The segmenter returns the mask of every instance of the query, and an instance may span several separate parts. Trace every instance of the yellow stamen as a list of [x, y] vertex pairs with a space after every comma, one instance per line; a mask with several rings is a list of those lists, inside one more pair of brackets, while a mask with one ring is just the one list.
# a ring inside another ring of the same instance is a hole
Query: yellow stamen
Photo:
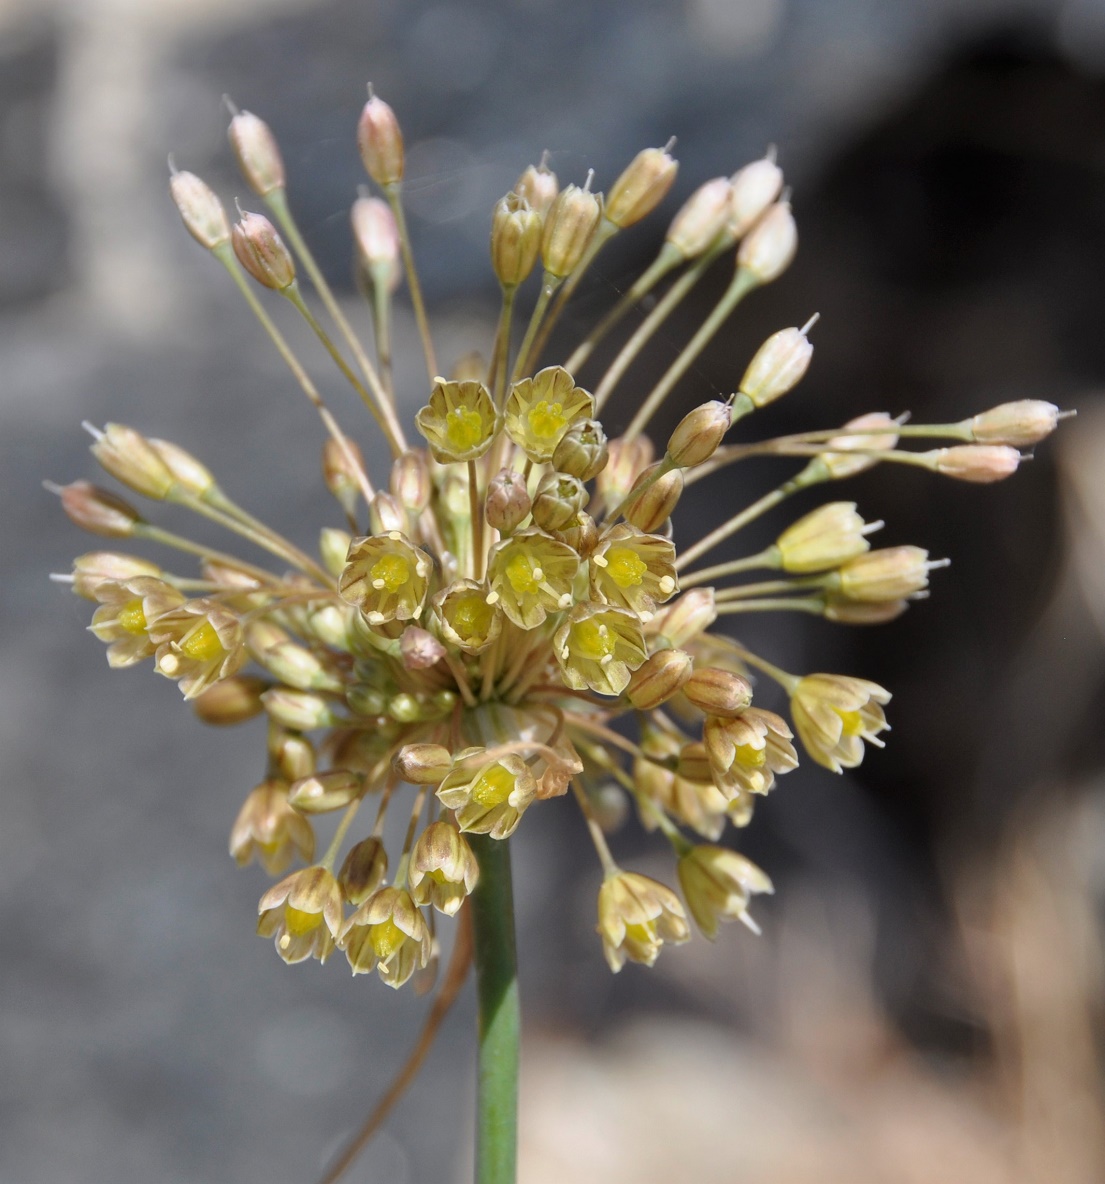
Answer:
[[758, 748], [751, 744], [737, 746], [734, 758], [735, 762], [745, 767], [762, 768], [766, 762], [766, 748]]
[[385, 554], [373, 566], [370, 572], [371, 585], [377, 589], [386, 588], [388, 592], [395, 593], [410, 581], [410, 565], [402, 556], [391, 554]]
[[561, 402], [550, 403], [546, 400], [541, 400], [529, 411], [528, 420], [530, 429], [535, 437], [545, 440], [551, 440], [564, 430], [569, 418], [563, 413], [563, 406]]
[[136, 635], [144, 634], [148, 628], [141, 597], [130, 601], [119, 610], [117, 620], [119, 625], [127, 632]]
[[641, 585], [648, 567], [634, 550], [624, 548], [612, 548], [606, 552], [607, 570], [614, 582], [621, 588]]
[[543, 575], [539, 565], [524, 554], [520, 552], [511, 557], [505, 567], [505, 573], [514, 592], [519, 595], [534, 594], [539, 590]]
[[505, 802], [513, 790], [516, 778], [511, 772], [500, 764], [496, 764], [481, 774], [472, 785], [471, 798], [482, 806], [489, 808], [497, 806]]
[[656, 924], [654, 920], [640, 923], [629, 924], [625, 925], [627, 939], [636, 944], [651, 945], [656, 941]]
[[572, 629], [573, 648], [583, 657], [590, 660], [599, 661], [612, 655], [617, 642], [617, 636], [605, 625], [590, 618], [575, 624]]
[[393, 955], [403, 944], [407, 936], [395, 923], [392, 919], [388, 919], [371, 926], [369, 930], [369, 940], [376, 957], [381, 960], [385, 960]]
[[466, 641], [474, 637], [481, 637], [487, 633], [493, 617], [493, 608], [487, 604], [481, 593], [474, 592], [469, 595], [458, 599], [453, 614], [452, 626], [456, 633]]
[[206, 621], [184, 638], [179, 647], [181, 651], [189, 658], [199, 662], [212, 662], [224, 656], [226, 652], [215, 629], [210, 623]]
[[859, 736], [863, 733], [864, 727], [861, 711], [847, 711], [835, 709], [843, 724], [843, 735], [851, 737]]
[[461, 453], [482, 443], [485, 436], [483, 419], [477, 410], [460, 407], [455, 407], [446, 414], [446, 425], [445, 434], [450, 447]]
[[285, 905], [285, 927], [286, 933], [295, 936], [301, 936], [310, 932], [317, 928], [323, 922], [321, 913], [304, 911], [289, 905]]

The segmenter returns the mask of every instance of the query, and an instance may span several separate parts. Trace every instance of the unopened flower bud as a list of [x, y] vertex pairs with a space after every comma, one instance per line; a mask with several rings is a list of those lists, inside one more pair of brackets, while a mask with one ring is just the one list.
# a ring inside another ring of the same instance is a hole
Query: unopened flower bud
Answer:
[[282, 728], [274, 726], [270, 730], [268, 749], [272, 761], [282, 778], [290, 783], [312, 775], [316, 770], [317, 758], [314, 746], [306, 737], [286, 731]]
[[214, 684], [192, 701], [193, 710], [202, 722], [215, 726], [232, 726], [246, 721], [259, 715], [264, 709], [260, 696], [271, 685], [263, 679], [255, 676], [238, 674], [229, 677]]
[[682, 647], [705, 632], [718, 617], [713, 588], [703, 587], [689, 590], [661, 609], [650, 624], [650, 628], [671, 646], [677, 648]]
[[432, 488], [427, 453], [421, 449], [409, 449], [396, 458], [392, 467], [390, 481], [391, 491], [408, 511], [415, 514], [421, 514], [429, 504]]
[[694, 258], [704, 253], [724, 230], [731, 213], [732, 185], [729, 177], [719, 177], [705, 183], [695, 191], [676, 215], [667, 232], [666, 241], [686, 259]]
[[289, 791], [289, 801], [296, 808], [306, 813], [324, 813], [344, 808], [360, 795], [364, 782], [360, 774], [347, 770], [334, 770], [301, 778], [292, 784]]
[[544, 220], [553, 204], [559, 192], [558, 177], [547, 167], [544, 156], [539, 164], [527, 166], [514, 185], [513, 190], [518, 196], [526, 200], [530, 207]]
[[552, 461], [554, 468], [586, 482], [597, 476], [606, 466], [609, 454], [607, 437], [599, 421], [588, 419], [579, 421], [570, 427], [554, 451]]
[[170, 192], [187, 230], [205, 249], [214, 250], [230, 240], [230, 224], [219, 198], [209, 186], [193, 173], [173, 171], [170, 183]]
[[161, 568], [151, 561], [123, 553], [101, 551], [88, 553], [77, 557], [73, 562], [73, 569], [70, 586], [74, 594], [90, 600], [96, 600], [95, 589], [107, 582], [120, 582], [142, 576], [161, 577]]
[[782, 188], [783, 175], [781, 170], [772, 158], [766, 157], [742, 167], [731, 179], [732, 189], [728, 230], [734, 241], [744, 236], [774, 203]]
[[282, 292], [295, 282], [296, 274], [294, 260], [271, 222], [264, 216], [246, 211], [241, 213], [240, 219], [232, 228], [232, 243], [235, 255], [248, 273], [262, 286]]
[[598, 527], [593, 518], [585, 512], [580, 511], [571, 524], [554, 532], [555, 537], [560, 541], [567, 543], [582, 559], [587, 559], [592, 555], [599, 541]]
[[854, 625], [879, 625], [887, 623], [902, 615], [910, 605], [906, 599], [870, 602], [842, 600], [830, 598], [825, 604], [821, 614], [827, 619], [836, 623]]
[[685, 780], [702, 784], [710, 781], [712, 776], [709, 756], [706, 746], [700, 742], [684, 743], [679, 749], [675, 773]]
[[869, 550], [866, 534], [881, 527], [882, 523], [866, 524], [856, 510], [855, 503], [834, 502], [820, 506], [785, 530], [776, 541], [774, 551], [778, 566], [789, 573], [804, 574], [829, 570]]
[[650, 148], [641, 151], [618, 177], [607, 195], [604, 212], [608, 221], [623, 229], [641, 220], [654, 210], [666, 196], [675, 179], [679, 166], [666, 149]]
[[306, 691], [323, 691], [338, 692], [344, 689], [344, 683], [340, 676], [311, 650], [289, 639], [284, 639], [268, 645], [260, 652], [251, 644], [258, 662], [271, 672], [277, 679], [289, 686]]
[[133, 535], [135, 527], [143, 521], [139, 513], [121, 498], [84, 480], [79, 480], [53, 490], [58, 493], [64, 511], [71, 521], [86, 531], [106, 537], [128, 537]]
[[171, 473], [177, 489], [195, 498], [202, 498], [217, 485], [212, 473], [195, 457], [179, 446], [169, 441], [153, 438], [149, 438], [148, 442]]
[[327, 436], [322, 448], [322, 472], [325, 485], [348, 516], [354, 516], [362, 489], [361, 478], [364, 472], [363, 456], [359, 447], [350, 437], [344, 437], [340, 440]]
[[281, 154], [274, 135], [267, 124], [249, 111], [239, 111], [234, 114], [228, 129], [228, 135], [232, 148], [245, 179], [255, 193], [263, 197], [276, 190], [283, 189], [285, 185], [285, 173]]
[[915, 597], [927, 587], [929, 570], [946, 565], [948, 561], [929, 561], [927, 551], [914, 545], [880, 549], [857, 556], [841, 566], [827, 586], [830, 590], [851, 601], [872, 602], [883, 602]]
[[[896, 447], [899, 437], [896, 430], [898, 423], [884, 411], [866, 414], [849, 421], [845, 426], [845, 433], [831, 438], [825, 445], [833, 450], [820, 453], [814, 462], [825, 471], [829, 479], [842, 479], [856, 475], [871, 467], [876, 462], [872, 457], [863, 455], [861, 450], [890, 451]], [[888, 429], [881, 432], [873, 429]]]
[[946, 476], [975, 483], [989, 483], [1001, 480], [1015, 472], [1022, 458], [1017, 449], [1009, 446], [980, 444], [955, 446], [917, 454], [925, 459], [927, 467]]
[[742, 378], [739, 389], [756, 407], [763, 407], [790, 391], [801, 379], [808, 369], [814, 348], [806, 337], [804, 329], [788, 328], [771, 335], [757, 351]]
[[438, 784], [452, 771], [454, 759], [448, 748], [441, 745], [428, 743], [406, 744], [399, 749], [392, 761], [393, 770], [403, 781], [413, 784]]
[[531, 500], [527, 491], [526, 483], [521, 474], [511, 469], [503, 469], [489, 482], [485, 503], [485, 515], [490, 526], [504, 534], [510, 533], [524, 520], [531, 510]]
[[1060, 413], [1056, 405], [1040, 400], [1026, 399], [1003, 404], [972, 417], [967, 423], [974, 441], [982, 444], [1010, 446], [1016, 448], [1030, 447], [1052, 433], [1057, 426]]
[[683, 418], [670, 437], [667, 448], [667, 454], [673, 462], [681, 468], [688, 468], [702, 463], [714, 454], [732, 423], [732, 408], [728, 402], [711, 401], [694, 409]]
[[526, 199], [511, 191], [499, 200], [493, 212], [490, 245], [492, 266], [501, 285], [512, 289], [525, 280], [533, 269], [541, 246], [543, 223], [542, 215], [531, 208]]
[[349, 532], [335, 528], [325, 527], [320, 532], [319, 552], [326, 570], [336, 577], [339, 576], [345, 565], [349, 546], [352, 540], [352, 536]]
[[562, 473], [550, 472], [541, 479], [533, 499], [532, 510], [534, 522], [543, 529], [551, 532], [561, 530], [569, 526], [588, 502], [588, 494], [581, 481], [574, 477]]
[[338, 879], [345, 901], [354, 906], [359, 906], [382, 885], [387, 875], [388, 863], [386, 851], [380, 838], [372, 835], [354, 845], [348, 853], [339, 872]]
[[309, 731], [320, 728], [337, 726], [345, 722], [338, 710], [338, 704], [333, 700], [312, 692], [280, 686], [269, 689], [262, 696], [265, 708], [271, 719], [287, 728], [299, 731]]
[[402, 181], [404, 173], [404, 146], [402, 134], [394, 112], [388, 104], [373, 94], [370, 87], [370, 97], [362, 112], [357, 129], [358, 146], [366, 172], [381, 188]]
[[682, 494], [685, 480], [681, 470], [673, 469], [652, 480], [660, 466], [658, 462], [641, 473], [634, 486], [639, 492], [631, 490], [628, 501], [623, 511], [625, 519], [640, 530], [649, 533], [655, 532], [669, 519]]
[[752, 275], [760, 285], [774, 281], [788, 267], [794, 256], [797, 248], [797, 228], [788, 202], [776, 202], [762, 217], [744, 237], [737, 255], [737, 265]]
[[585, 188], [569, 184], [556, 198], [546, 217], [541, 246], [543, 265], [547, 273], [559, 279], [568, 276], [579, 263], [597, 228], [602, 215], [602, 198]]
[[388, 203], [379, 198], [361, 197], [353, 203], [350, 214], [354, 243], [360, 259], [370, 276], [374, 284], [389, 292], [394, 291], [400, 283], [402, 272], [399, 234], [394, 216]]
[[381, 534], [389, 532], [405, 532], [408, 527], [407, 515], [398, 499], [389, 493], [382, 492], [375, 495], [370, 507], [370, 526], [372, 534]]
[[426, 630], [416, 626], [408, 626], [400, 636], [400, 654], [404, 667], [410, 670], [431, 668], [446, 655], [446, 649], [439, 640]]
[[632, 438], [618, 437], [608, 443], [608, 464], [597, 474], [596, 485], [608, 506], [615, 506], [624, 499], [642, 472], [651, 463], [654, 451], [652, 443], [647, 436], [639, 435]]
[[748, 681], [739, 675], [714, 667], [696, 669], [682, 689], [689, 701], [708, 715], [726, 718], [733, 718], [750, 705], [752, 700], [752, 690]]
[[90, 450], [104, 469], [118, 480], [137, 492], [154, 500], [163, 500], [175, 484], [173, 474], [149, 440], [134, 429], [121, 424], [107, 423], [101, 433], [87, 425], [96, 436]]
[[634, 708], [643, 711], [650, 711], [664, 703], [682, 688], [693, 672], [693, 659], [687, 652], [677, 649], [665, 649], [655, 653], [635, 671], [626, 689], [625, 695]]

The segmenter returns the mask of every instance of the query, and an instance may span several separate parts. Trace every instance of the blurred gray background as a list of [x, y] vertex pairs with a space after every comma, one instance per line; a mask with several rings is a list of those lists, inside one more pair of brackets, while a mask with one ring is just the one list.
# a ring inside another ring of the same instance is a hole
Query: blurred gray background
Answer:
[[[4, 1184], [203, 1184], [313, 1180], [402, 1061], [427, 1003], [331, 965], [288, 968], [252, 932], [262, 873], [238, 871], [224, 853], [229, 825], [260, 771], [261, 724], [228, 733], [201, 728], [170, 683], [137, 671], [112, 676], [86, 626], [91, 608], [46, 579], [96, 543], [71, 527], [39, 482], [97, 476], [78, 422], [119, 420], [198, 452], [237, 498], [306, 545], [336, 515], [319, 486], [313, 416], [218, 270], [183, 232], [166, 193], [166, 155], [244, 200], [224, 142], [223, 92], [270, 121], [284, 148], [293, 204], [328, 273], [353, 302], [346, 210], [363, 178], [352, 135], [368, 79], [396, 109], [408, 138], [411, 224], [444, 364], [489, 342], [497, 304], [486, 257], [490, 205], [546, 147], [561, 180], [607, 185], [636, 150], [678, 136], [679, 181], [660, 215], [605, 253], [563, 324], [567, 344], [652, 257], [670, 215], [697, 184], [778, 146], [803, 241], [792, 271], [742, 310], [679, 389], [660, 427], [732, 383], [763, 336], [821, 311], [812, 373], [761, 429], [828, 426], [873, 408], [942, 422], [1015, 397], [1041, 397], [1081, 411], [1013, 482], [981, 490], [880, 471], [839, 492], [887, 523], [885, 543], [915, 543], [954, 560], [927, 600], [887, 629], [859, 632], [768, 617], [744, 634], [783, 666], [864, 674], [894, 689], [890, 745], [845, 779], [803, 767], [765, 803], [741, 845], [775, 877], [779, 895], [756, 908], [766, 935], [726, 932], [611, 979], [592, 931], [598, 868], [566, 801], [528, 816], [516, 852], [527, 1033], [522, 1181], [1095, 1181], [1105, 1177], [1098, 1034], [1105, 533], [1102, 288], [1105, 253], [1105, 7], [1097, 0], [708, 0], [416, 2], [412, 0], [3, 0], [0, 4], [0, 359], [3, 555], [0, 846], [0, 1181]], [[469, 1170], [474, 1006], [466, 992], [421, 1077], [349, 1180], [411, 1184], [464, 1181]], [[781, 479], [766, 463], [685, 509], [684, 531]], [[405, 413], [425, 400], [412, 327], [404, 311], [396, 327]], [[654, 348], [662, 366], [726, 280], [720, 274]], [[663, 874], [654, 846], [631, 824], [614, 844], [634, 867]], [[359, 409], [331, 382], [334, 409], [351, 426]], [[622, 422], [640, 388], [627, 381], [611, 415]]]

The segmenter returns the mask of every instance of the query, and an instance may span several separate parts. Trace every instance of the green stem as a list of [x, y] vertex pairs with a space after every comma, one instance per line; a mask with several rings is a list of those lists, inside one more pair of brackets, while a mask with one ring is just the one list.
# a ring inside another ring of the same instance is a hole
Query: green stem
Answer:
[[520, 1021], [509, 843], [486, 835], [470, 835], [470, 843], [480, 866], [480, 880], [471, 897], [477, 980], [479, 1045], [475, 1184], [516, 1184], [517, 1108]]

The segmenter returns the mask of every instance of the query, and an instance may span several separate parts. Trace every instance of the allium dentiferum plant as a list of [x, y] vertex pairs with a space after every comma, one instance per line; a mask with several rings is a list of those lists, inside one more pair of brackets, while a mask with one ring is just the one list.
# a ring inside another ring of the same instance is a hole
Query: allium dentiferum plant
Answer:
[[[218, 198], [198, 176], [174, 170], [170, 189], [187, 228], [228, 272], [323, 422], [323, 476], [342, 513], [310, 554], [234, 502], [197, 458], [119, 423], [92, 430], [94, 456], [116, 480], [148, 499], [184, 505], [269, 553], [267, 568], [159, 528], [121, 497], [81, 480], [56, 490], [70, 519], [98, 536], [158, 542], [199, 560], [199, 574], [183, 575], [120, 551], [82, 554], [68, 579], [76, 593], [97, 603], [91, 626], [115, 667], [150, 661], [212, 725], [268, 716], [268, 747], [230, 835], [231, 855], [277, 876], [302, 863], [261, 897], [258, 928], [287, 963], [342, 953], [355, 974], [374, 970], [392, 988], [433, 978], [438, 914], [461, 920], [450, 968], [408, 1071], [384, 1101], [388, 1106], [416, 1066], [474, 957], [481, 1001], [477, 1178], [483, 1184], [514, 1180], [518, 1016], [508, 837], [545, 799], [574, 794], [604, 870], [597, 906], [599, 936], [612, 971], [629, 960], [652, 965], [664, 945], [688, 941], [692, 921], [712, 940], [721, 920], [751, 921], [750, 898], [773, 889], [765, 873], [717, 840], [750, 822], [755, 801], [798, 763], [790, 724], [753, 703], [752, 671], [783, 686], [800, 744], [814, 761], [836, 772], [860, 764], [866, 743], [881, 745], [889, 692], [862, 677], [788, 673], [713, 628], [720, 617], [752, 612], [804, 612], [855, 625], [889, 621], [925, 592], [933, 563], [918, 546], [870, 549], [873, 530], [851, 502], [831, 501], [792, 523], [762, 552], [711, 564], [714, 549], [798, 491], [892, 462], [981, 483], [1003, 479], [1058, 422], [1058, 408], [1038, 400], [1006, 404], [953, 424], [918, 426], [876, 411], [840, 426], [757, 442], [724, 443], [733, 425], [794, 388], [810, 364], [809, 326], [779, 330], [758, 349], [730, 397], [702, 404], [682, 419], [659, 455], [645, 432], [656, 410], [743, 296], [778, 277], [796, 252], [796, 227], [771, 156], [701, 186], [676, 215], [654, 262], [562, 364], [540, 366], [550, 329], [604, 243], [654, 210], [673, 184], [677, 166], [667, 148], [641, 151], [604, 196], [573, 184], [562, 188], [545, 162], [528, 168], [492, 212], [491, 260], [503, 297], [489, 361], [466, 359], [449, 378], [440, 377], [403, 215], [403, 139], [392, 109], [371, 93], [357, 130], [361, 158], [383, 197], [360, 196], [351, 209], [357, 264], [375, 335], [373, 362], [320, 273], [289, 212], [282, 159], [270, 129], [253, 114], [234, 111], [228, 135], [246, 179], [276, 220], [244, 211], [232, 226]], [[625, 434], [608, 440], [599, 418], [608, 397], [680, 300], [722, 256], [735, 266], [729, 288], [684, 349], [651, 386]], [[272, 317], [257, 287], [285, 297], [375, 418], [394, 459], [380, 486]], [[692, 545], [677, 548], [671, 519], [685, 487], [754, 454], [804, 458], [804, 467]], [[413, 438], [398, 415], [391, 366], [392, 296], [406, 277], [428, 372]], [[620, 866], [606, 842], [616, 794], [671, 845], [680, 891]], [[671, 281], [602, 376], [587, 374], [593, 349], [652, 290]], [[515, 349], [516, 296], [540, 260], [537, 302]], [[410, 815], [401, 851], [385, 849], [384, 816], [404, 808]], [[334, 840], [317, 855], [313, 816], [340, 812]], [[951, 441], [923, 452], [901, 447], [905, 438]], [[317, 316], [299, 287], [303, 269], [322, 308]]]

